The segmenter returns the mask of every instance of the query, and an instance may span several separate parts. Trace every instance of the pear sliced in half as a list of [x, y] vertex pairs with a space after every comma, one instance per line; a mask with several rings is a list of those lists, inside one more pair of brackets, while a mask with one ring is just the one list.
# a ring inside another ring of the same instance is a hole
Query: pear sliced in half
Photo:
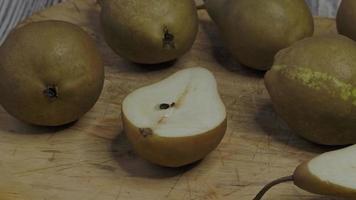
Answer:
[[127, 96], [124, 100], [122, 106], [122, 115], [124, 130], [128, 138], [137, 154], [149, 161], [156, 164], [169, 167], [178, 167], [192, 163], [201, 159], [217, 147], [224, 135], [227, 127], [226, 112], [225, 107], [219, 95], [216, 80], [211, 72], [203, 68], [190, 68], [179, 71], [165, 79], [154, 84], [138, 89]]
[[261, 199], [264, 193], [273, 186], [282, 182], [289, 181], [294, 181], [295, 185], [303, 189], [312, 193], [352, 199], [356, 199], [356, 145], [354, 145], [349, 147], [338, 150], [325, 153], [318, 156], [313, 159], [298, 166], [292, 176], [282, 178], [274, 181], [265, 186], [261, 191], [254, 199], [255, 200]]
[[330, 152], [322, 154], [308, 162], [304, 163], [297, 168], [294, 173], [294, 183], [299, 187], [312, 193], [335, 196], [356, 199], [356, 145], [354, 145], [349, 147], [335, 151]]

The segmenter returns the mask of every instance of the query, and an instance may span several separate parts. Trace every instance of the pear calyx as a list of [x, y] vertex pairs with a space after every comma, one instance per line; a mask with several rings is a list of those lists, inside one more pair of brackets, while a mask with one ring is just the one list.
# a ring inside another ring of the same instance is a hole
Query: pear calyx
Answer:
[[43, 93], [48, 99], [52, 101], [57, 99], [58, 97], [58, 87], [55, 85], [48, 85], [44, 91], [43, 92]]

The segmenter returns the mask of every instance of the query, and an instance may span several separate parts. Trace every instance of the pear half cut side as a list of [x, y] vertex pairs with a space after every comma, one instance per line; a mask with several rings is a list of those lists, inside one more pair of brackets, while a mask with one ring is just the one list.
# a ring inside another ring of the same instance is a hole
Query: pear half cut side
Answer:
[[294, 173], [294, 183], [299, 187], [307, 191], [318, 194], [334, 196], [348, 198], [352, 199], [356, 199], [356, 145], [354, 145], [349, 147], [338, 150], [325, 153], [313, 159], [308, 162], [304, 163], [297, 168]]
[[256, 196], [253, 200], [260, 200], [269, 189], [276, 185], [284, 182], [293, 181], [295, 185], [302, 189], [312, 193], [331, 196], [340, 197], [351, 199], [356, 199], [356, 144], [345, 148], [325, 153], [322, 154], [308, 161], [303, 163], [297, 167], [292, 176], [284, 177], [273, 181], [266, 185]]
[[206, 69], [202, 68], [189, 68], [177, 72], [162, 81], [138, 89], [128, 95], [124, 100], [122, 106], [122, 117], [124, 130], [136, 153], [145, 159], [156, 164], [169, 167], [177, 167], [189, 164], [204, 158], [208, 153], [215, 149], [222, 139], [225, 133], [227, 125], [226, 114], [226, 110], [219, 94], [216, 81], [212, 73]]

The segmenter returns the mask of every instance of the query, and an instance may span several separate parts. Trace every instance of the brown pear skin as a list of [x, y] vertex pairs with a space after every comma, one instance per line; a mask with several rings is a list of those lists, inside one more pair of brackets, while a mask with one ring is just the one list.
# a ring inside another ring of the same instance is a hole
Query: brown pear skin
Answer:
[[220, 30], [221, 35], [226, 47], [234, 58], [242, 64], [255, 69], [262, 70], [268, 70], [272, 65], [275, 54], [280, 50], [289, 46], [295, 42], [306, 37], [312, 36], [314, 30], [313, 19], [309, 9], [304, 0], [212, 0], [206, 0], [205, 5], [209, 14], [216, 23]]
[[356, 21], [356, 1], [354, 0], [342, 0], [342, 1], [339, 8], [336, 19], [337, 29], [339, 33], [348, 37], [356, 41], [356, 25], [355, 27]]
[[174, 60], [186, 53], [192, 46], [198, 30], [198, 19], [194, 1], [192, 0], [102, 0], [100, 2], [102, 8], [100, 17], [105, 39], [108, 45], [120, 56], [135, 63], [146, 64], [156, 64]]
[[330, 145], [343, 145], [356, 143], [356, 86], [356, 43], [347, 37], [336, 35], [311, 37], [298, 42], [291, 46], [279, 52], [276, 57], [272, 69], [265, 74], [265, 85], [271, 97], [272, 102], [276, 111], [283, 120], [287, 123], [291, 130], [308, 140], [319, 144]]
[[[140, 130], [133, 125], [126, 117], [122, 111], [123, 126], [126, 134], [135, 151], [143, 158], [153, 163], [167, 167], [180, 167], [200, 160], [216, 148], [224, 136], [227, 126], [227, 121], [226, 119], [215, 128], [203, 134], [176, 138], [159, 136], [153, 133], [147, 136], [143, 135]], [[197, 144], [199, 144], [199, 148], [197, 150]]]
[[95, 43], [87, 33], [77, 26], [63, 21], [43, 21], [39, 22], [34, 22], [23, 26], [13, 31], [0, 48], [0, 102], [4, 109], [13, 116], [23, 121], [31, 124], [47, 126], [56, 126], [66, 124], [75, 121], [91, 109], [99, 97], [103, 87], [104, 75], [104, 70], [102, 61], [99, 52], [96, 47]]

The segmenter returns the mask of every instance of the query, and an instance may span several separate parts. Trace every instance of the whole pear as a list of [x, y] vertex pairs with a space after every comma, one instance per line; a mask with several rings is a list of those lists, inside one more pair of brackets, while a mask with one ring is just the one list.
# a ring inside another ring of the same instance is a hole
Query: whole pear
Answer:
[[86, 113], [96, 102], [102, 90], [104, 77], [104, 70], [102, 60], [93, 40], [87, 33], [77, 26], [66, 22], [58, 21], [43, 21], [28, 24], [13, 31], [0, 48], [0, 103], [6, 111], [15, 117], [25, 122], [37, 125], [52, 126], [62, 125], [76, 120]]
[[332, 35], [328, 36], [319, 36], [304, 39], [281, 51], [277, 54], [273, 67], [265, 76], [265, 83], [275, 109], [280, 116], [294, 132], [311, 141], [319, 144], [330, 145], [343, 145], [356, 143], [356, 49], [356, 42], [346, 37], [339, 35]]
[[206, 0], [205, 5], [209, 14], [219, 27], [222, 38], [224, 40], [226, 47], [230, 52], [234, 58], [242, 64], [258, 70], [266, 70], [270, 68], [273, 62], [273, 58], [278, 51], [289, 46], [296, 41], [312, 35], [314, 30], [313, 23], [313, 19], [309, 9], [304, 0], [214, 0]]
[[181, 56], [191, 48], [196, 37], [198, 26], [198, 20], [195, 5], [193, 0], [107, 0], [101, 0], [100, 3], [102, 8], [101, 13], [101, 22], [106, 42], [117, 54], [124, 58], [136, 63], [147, 64], [155, 64], [173, 60]]
[[336, 19], [338, 32], [341, 34], [346, 36], [354, 40], [356, 40], [356, 25], [355, 27], [356, 21], [356, 1], [354, 0], [343, 0], [340, 5], [337, 15]]

